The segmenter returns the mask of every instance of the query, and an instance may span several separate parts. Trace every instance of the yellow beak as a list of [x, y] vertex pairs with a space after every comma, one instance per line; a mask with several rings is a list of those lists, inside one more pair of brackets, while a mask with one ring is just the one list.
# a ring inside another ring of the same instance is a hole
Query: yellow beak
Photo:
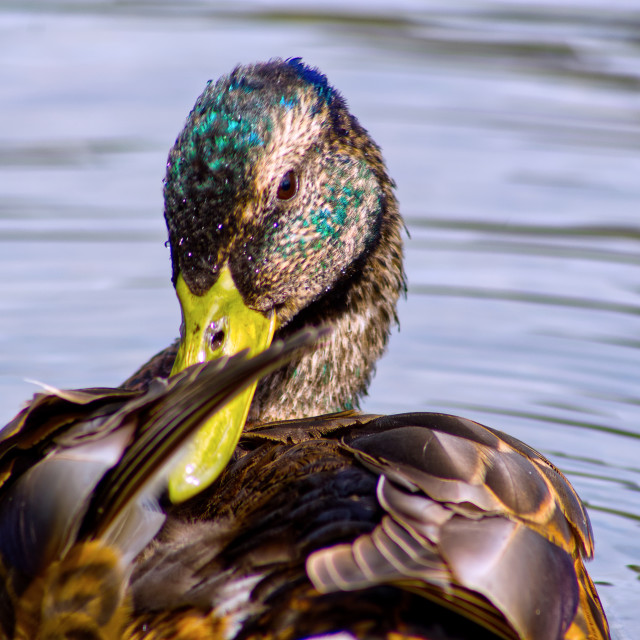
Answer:
[[[247, 349], [251, 356], [268, 348], [272, 340], [276, 326], [275, 312], [265, 315], [246, 306], [234, 283], [229, 268], [225, 264], [216, 283], [203, 296], [196, 296], [190, 291], [181, 274], [177, 278], [176, 291], [181, 305], [183, 322], [181, 343], [172, 371], [173, 375], [194, 364], [234, 354]], [[181, 502], [197, 494], [213, 482], [228, 463], [242, 432], [257, 383], [241, 393], [207, 421], [202, 426], [188, 445], [185, 454], [171, 472], [169, 478], [169, 497], [173, 503]]]

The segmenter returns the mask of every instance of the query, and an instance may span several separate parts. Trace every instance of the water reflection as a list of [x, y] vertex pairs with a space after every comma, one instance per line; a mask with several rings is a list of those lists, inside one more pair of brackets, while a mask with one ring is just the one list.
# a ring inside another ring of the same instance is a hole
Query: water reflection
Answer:
[[235, 63], [298, 54], [325, 71], [384, 149], [412, 238], [406, 243], [410, 294], [400, 307], [401, 327], [380, 367], [365, 408], [375, 411], [436, 410], [460, 413], [505, 430], [538, 447], [567, 473], [589, 506], [596, 534], [597, 559], [593, 565], [617, 637], [633, 638], [638, 622], [640, 543], [639, 382], [640, 153], [638, 13], [632, 2], [493, 3], [353, 2], [301, 3], [170, 3], [118, 2], [26, 3], [0, 8], [0, 45], [3, 118], [0, 122], [0, 381], [0, 415], [5, 421], [33, 390], [26, 377], [61, 386], [115, 385], [176, 335], [180, 315], [171, 288], [160, 192], [166, 153], [206, 80], [228, 71]]

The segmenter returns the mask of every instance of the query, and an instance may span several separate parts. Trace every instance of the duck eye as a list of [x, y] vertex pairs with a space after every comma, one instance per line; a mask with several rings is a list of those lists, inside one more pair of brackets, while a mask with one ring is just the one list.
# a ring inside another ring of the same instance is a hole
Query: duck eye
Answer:
[[297, 193], [298, 187], [298, 179], [295, 171], [289, 170], [284, 175], [279, 185], [277, 193], [277, 197], [282, 200], [289, 200]]

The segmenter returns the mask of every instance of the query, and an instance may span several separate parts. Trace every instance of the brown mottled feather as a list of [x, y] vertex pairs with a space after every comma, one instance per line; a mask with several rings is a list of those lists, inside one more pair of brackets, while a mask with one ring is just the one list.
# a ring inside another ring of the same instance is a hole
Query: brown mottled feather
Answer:
[[95, 541], [75, 545], [62, 559], [53, 562], [31, 582], [17, 602], [15, 610], [15, 628], [13, 637], [17, 640], [42, 640], [54, 638], [87, 638], [106, 639], [119, 637], [131, 613], [126, 590], [126, 576], [118, 552]]

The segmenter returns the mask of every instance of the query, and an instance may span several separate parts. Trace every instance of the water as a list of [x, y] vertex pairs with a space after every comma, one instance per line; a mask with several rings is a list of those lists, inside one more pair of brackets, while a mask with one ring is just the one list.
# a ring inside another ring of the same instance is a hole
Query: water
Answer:
[[161, 184], [167, 152], [205, 81], [227, 72], [237, 63], [297, 54], [326, 72], [385, 151], [411, 237], [407, 242], [408, 298], [400, 305], [400, 325], [380, 366], [365, 408], [374, 411], [433, 410], [459, 413], [512, 433], [541, 450], [566, 472], [590, 508], [596, 539], [596, 560], [590, 566], [617, 638], [637, 638], [640, 559], [640, 365], [640, 116], [640, 10], [636, 2], [580, 0], [550, 3], [418, 2], [251, 3], [171, 2], [52, 2], [5, 2], [0, 8], [0, 351], [0, 421], [5, 422], [35, 389], [29, 378], [60, 386], [115, 385], [176, 336], [180, 313], [169, 281], [169, 258], [162, 214]]

